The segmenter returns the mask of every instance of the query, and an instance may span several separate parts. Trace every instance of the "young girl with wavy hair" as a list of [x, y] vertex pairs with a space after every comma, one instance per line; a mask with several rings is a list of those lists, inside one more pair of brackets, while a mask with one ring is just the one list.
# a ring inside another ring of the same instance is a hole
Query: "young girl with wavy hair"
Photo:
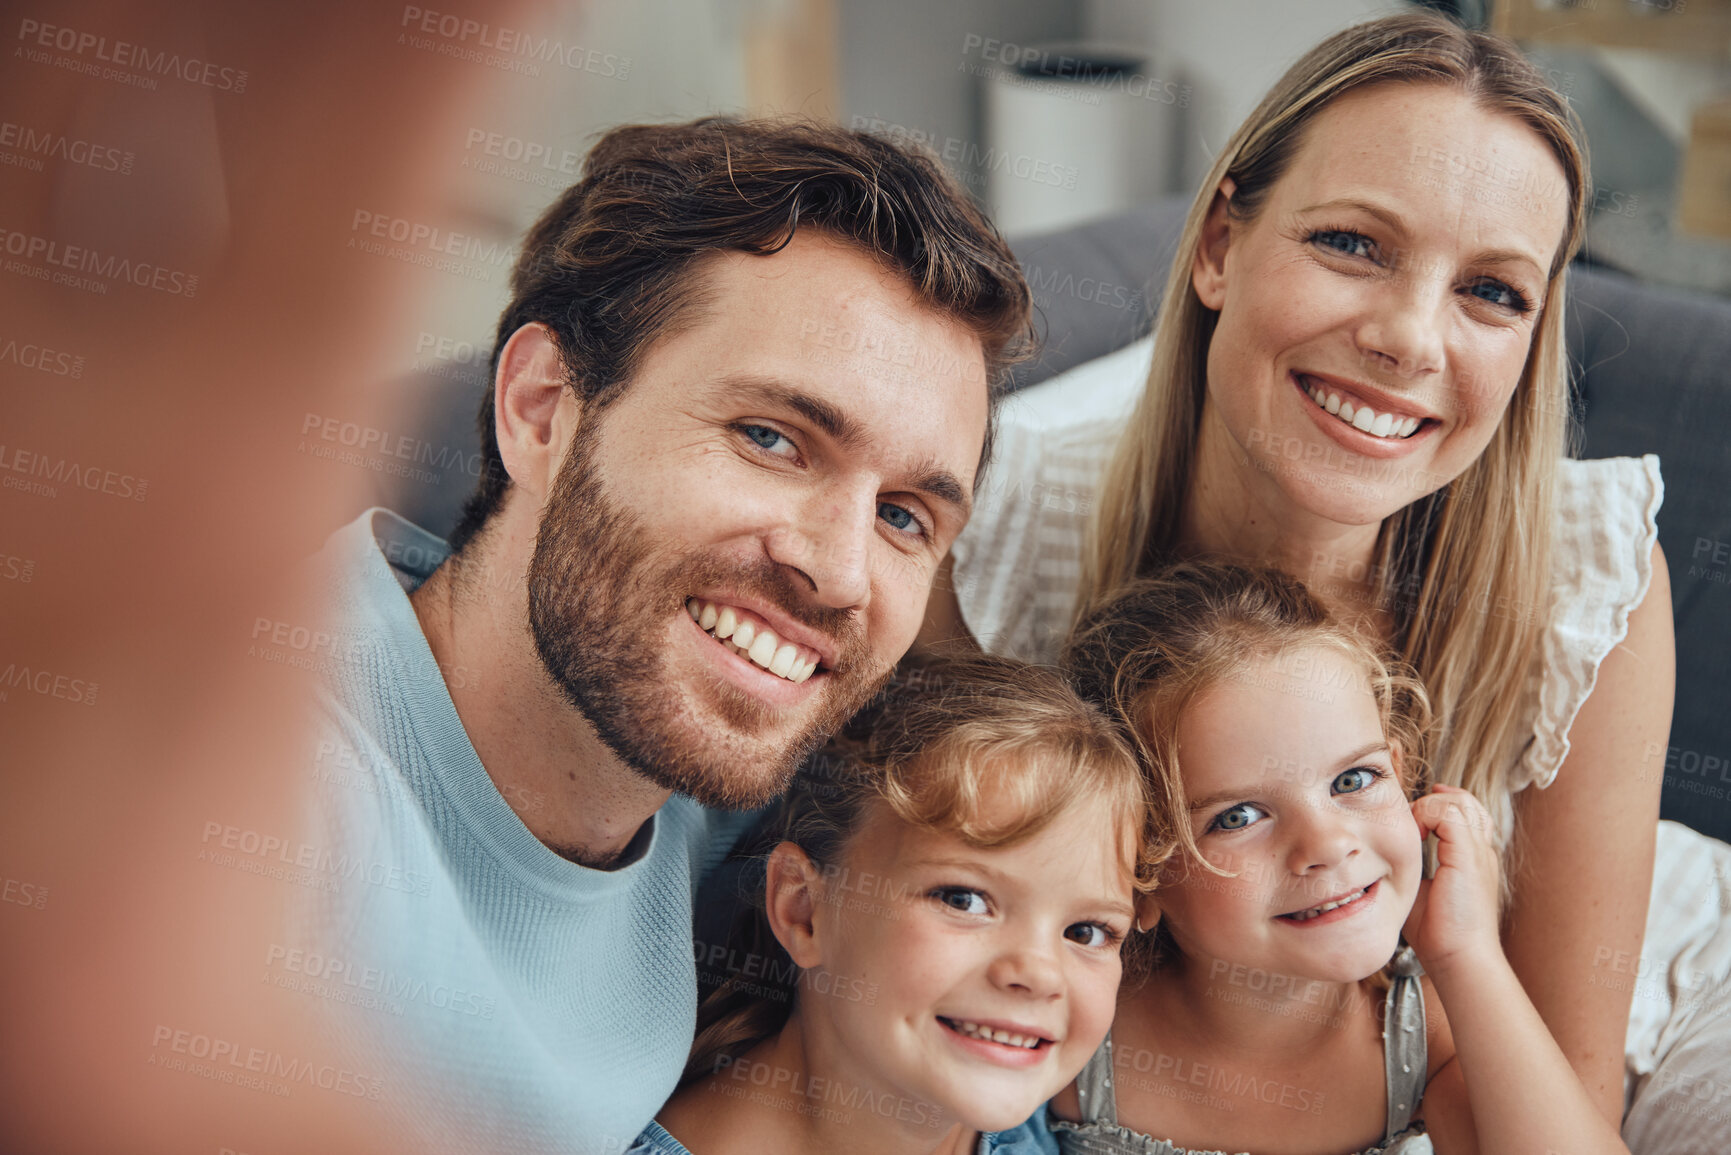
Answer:
[[642, 1155], [754, 1155], [763, 1151], [896, 1155], [1056, 1152], [1049, 1132], [1031, 1115], [1079, 1071], [1110, 1025], [1120, 971], [1119, 946], [1130, 932], [1148, 812], [1139, 765], [1116, 725], [1069, 689], [1055, 672], [1003, 659], [979, 658], [907, 668], [845, 734], [797, 776], [768, 838], [760, 894], [728, 959], [732, 975], [704, 1005], [686, 1081], [631, 1150]]
[[[1598, 1114], [1508, 963], [1498, 935], [1499, 860], [1493, 819], [1469, 791], [1425, 783], [1432, 716], [1421, 682], [1357, 633], [1336, 623], [1300, 583], [1274, 570], [1188, 562], [1125, 588], [1082, 617], [1065, 659], [1082, 693], [1117, 710], [1137, 739], [1154, 799], [1151, 829], [1158, 844], [1178, 846], [1140, 908], [1142, 924], [1157, 923], [1139, 980], [1126, 983], [1110, 1037], [1054, 1108], [1061, 1145], [1067, 1153], [1142, 1155], [1302, 1155], [1625, 1151], [1613, 1127]], [[1436, 836], [1435, 877], [1424, 878], [1424, 837]]]

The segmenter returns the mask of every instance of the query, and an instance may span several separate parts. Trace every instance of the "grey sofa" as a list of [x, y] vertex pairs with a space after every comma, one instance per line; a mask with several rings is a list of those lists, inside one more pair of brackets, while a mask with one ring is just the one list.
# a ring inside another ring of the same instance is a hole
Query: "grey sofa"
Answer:
[[[1578, 376], [1576, 403], [1584, 425], [1581, 457], [1660, 454], [1667, 490], [1658, 528], [1670, 568], [1677, 639], [1677, 703], [1665, 764], [1663, 815], [1731, 841], [1731, 300], [1646, 285], [1582, 259], [1574, 267], [1567, 332], [1571, 362]], [[1014, 384], [1024, 387], [1120, 347], [1147, 332], [1189, 202], [1183, 198], [1164, 201], [1122, 216], [1016, 242], [1039, 307], [1044, 352], [1019, 370]], [[437, 447], [459, 449], [466, 460], [475, 447], [474, 416], [485, 381], [472, 367], [433, 365], [413, 388], [427, 402], [419, 419], [423, 436]], [[447, 533], [473, 480], [458, 468], [428, 479], [381, 479], [378, 500], [437, 533]]]

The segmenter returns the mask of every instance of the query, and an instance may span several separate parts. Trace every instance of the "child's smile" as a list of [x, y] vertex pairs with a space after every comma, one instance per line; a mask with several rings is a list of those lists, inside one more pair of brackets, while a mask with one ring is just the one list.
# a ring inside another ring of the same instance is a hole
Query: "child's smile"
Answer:
[[1374, 902], [1374, 896], [1380, 884], [1379, 880], [1365, 886], [1352, 889], [1336, 897], [1311, 907], [1276, 916], [1279, 920], [1303, 927], [1311, 927], [1330, 923], [1367, 911]]
[[1000, 1021], [990, 1023], [941, 1015], [936, 1016], [939, 1023], [958, 1036], [958, 1044], [979, 1057], [1009, 1067], [1026, 1067], [1041, 1061], [1040, 1051], [1053, 1045], [1055, 1040], [1042, 1030], [1021, 1023]]
[[835, 999], [802, 999], [801, 1015], [808, 1032], [828, 1039], [837, 1072], [876, 1094], [934, 1105], [944, 1117], [987, 1132], [1017, 1125], [1067, 1082], [1102, 1040], [1111, 1021], [1120, 971], [1119, 945], [1133, 921], [1132, 886], [1123, 849], [1108, 832], [1122, 827], [1103, 804], [1089, 800], [1073, 804], [1036, 834], [1006, 846], [981, 849], [954, 835], [913, 827], [880, 807], [845, 850], [845, 868], [851, 878], [883, 880], [878, 892], [894, 896], [880, 917], [865, 917], [832, 900], [819, 905], [815, 927], [823, 955], [819, 967], [862, 977], [878, 993], [872, 1005]]
[[[1421, 877], [1421, 843], [1392, 751], [1385, 740], [1374, 696], [1361, 676], [1352, 677], [1345, 658], [1330, 648], [1313, 647], [1308, 662], [1261, 661], [1203, 691], [1186, 709], [1178, 724], [1179, 758], [1194, 832], [1207, 861], [1237, 877], [1217, 876], [1194, 864], [1173, 868], [1154, 897], [1186, 956], [1230, 961], [1324, 981], [1355, 981], [1380, 968], [1393, 953]], [[1315, 683], [1328, 686], [1329, 701], [1321, 702]]]

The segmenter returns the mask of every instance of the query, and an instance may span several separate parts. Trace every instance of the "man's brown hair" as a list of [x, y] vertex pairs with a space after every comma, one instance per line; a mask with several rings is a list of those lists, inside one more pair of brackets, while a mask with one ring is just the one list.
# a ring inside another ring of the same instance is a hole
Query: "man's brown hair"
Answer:
[[[984, 350], [988, 393], [995, 401], [1006, 369], [1032, 346], [1030, 290], [1004, 239], [935, 158], [875, 136], [813, 122], [706, 118], [683, 124], [624, 126], [606, 133], [589, 153], [582, 178], [555, 201], [530, 230], [512, 275], [512, 298], [499, 321], [491, 367], [496, 374], [499, 352], [516, 329], [536, 321], [549, 327], [557, 342], [570, 386], [585, 404], [603, 408], [621, 393], [649, 345], [668, 330], [693, 297], [692, 265], [718, 250], [770, 255], [787, 245], [799, 227], [817, 228], [870, 254], [907, 280], [922, 302], [978, 334]], [[493, 389], [489, 388], [479, 411], [482, 475], [449, 542], [454, 552], [462, 550], [500, 506], [510, 483], [496, 439]], [[989, 419], [980, 466], [989, 460], [993, 433]]]

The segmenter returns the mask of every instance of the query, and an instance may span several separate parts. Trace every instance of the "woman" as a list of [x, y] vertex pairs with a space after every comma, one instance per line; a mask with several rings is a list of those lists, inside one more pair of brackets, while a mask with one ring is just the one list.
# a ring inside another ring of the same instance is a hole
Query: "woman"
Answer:
[[1424, 13], [1349, 28], [1300, 59], [1226, 145], [1191, 208], [1153, 336], [1153, 367], [1132, 413], [1043, 432], [1007, 427], [993, 476], [932, 602], [927, 641], [973, 635], [989, 648], [1051, 661], [1079, 610], [1168, 560], [1201, 555], [1280, 566], [1419, 670], [1442, 718], [1435, 780], [1469, 788], [1501, 823], [1509, 869], [1504, 947], [1514, 969], [1595, 1103], [1615, 1125], [1624, 1118], [1624, 1039], [1641, 1080], [1625, 1133], [1640, 1151], [1731, 1150], [1731, 1099], [1696, 1111], [1701, 1079], [1731, 1084], [1731, 1030], [1673, 983], [1635, 983], [1687, 946], [1720, 984], [1731, 954], [1717, 919], [1689, 924], [1694, 939], [1641, 946], [1656, 855], [1675, 875], [1724, 888], [1731, 851], [1656, 818], [1675, 676], [1669, 585], [1653, 519], [1663, 493], [1656, 460], [1564, 461], [1569, 416], [1563, 337], [1565, 270], [1579, 244], [1591, 189], [1574, 114], [1509, 44]]

